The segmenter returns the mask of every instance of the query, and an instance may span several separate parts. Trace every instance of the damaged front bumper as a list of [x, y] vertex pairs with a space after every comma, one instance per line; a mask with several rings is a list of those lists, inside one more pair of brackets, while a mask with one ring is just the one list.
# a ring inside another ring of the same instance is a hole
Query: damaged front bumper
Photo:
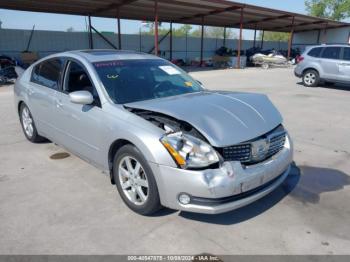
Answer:
[[[190, 170], [186, 170], [150, 163], [152, 169], [155, 175], [157, 182], [162, 205], [174, 209], [192, 212], [212, 214], [224, 213], [241, 207], [249, 204], [261, 198], [271, 192], [276, 188], [285, 180], [289, 173], [291, 164], [293, 160], [293, 147], [289, 136], [287, 136], [283, 149], [275, 155], [263, 162], [253, 165], [244, 167], [240, 162], [225, 162], [220, 168], [197, 171]], [[190, 202], [185, 205], [179, 202], [179, 197], [182, 193], [190, 196]]]

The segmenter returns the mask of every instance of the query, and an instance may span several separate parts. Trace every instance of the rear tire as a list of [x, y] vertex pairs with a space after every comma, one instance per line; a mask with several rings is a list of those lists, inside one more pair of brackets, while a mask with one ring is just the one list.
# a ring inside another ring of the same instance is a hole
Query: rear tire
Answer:
[[30, 142], [35, 143], [39, 143], [45, 141], [46, 139], [38, 134], [34, 120], [30, 111], [26, 104], [22, 103], [20, 107], [19, 114], [21, 125], [25, 136]]
[[122, 147], [115, 155], [113, 165], [113, 177], [119, 193], [122, 199], [127, 206], [135, 212], [142, 215], [151, 215], [162, 208], [160, 201], [157, 185], [152, 171], [148, 163], [140, 151], [134, 146], [129, 144]]
[[312, 69], [308, 69], [310, 70], [306, 70], [303, 74], [302, 81], [304, 85], [304, 86], [309, 87], [317, 87], [319, 85], [320, 79], [319, 75], [317, 71]]

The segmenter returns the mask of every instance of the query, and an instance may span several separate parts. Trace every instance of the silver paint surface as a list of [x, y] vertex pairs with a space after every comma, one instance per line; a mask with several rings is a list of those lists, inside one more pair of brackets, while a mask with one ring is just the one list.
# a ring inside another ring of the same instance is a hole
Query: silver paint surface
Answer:
[[[164, 206], [196, 212], [208, 213], [208, 207], [185, 208], [177, 202], [177, 195], [184, 191], [184, 184], [196, 197], [209, 197], [213, 198], [229, 196], [240, 193], [229, 185], [236, 185], [238, 177], [240, 182], [247, 186], [251, 183], [250, 179], [268, 179], [280, 174], [281, 170], [287, 170], [289, 165], [292, 161], [293, 152], [292, 145], [286, 144], [282, 153], [248, 170], [238, 162], [228, 163], [238, 175], [233, 179], [229, 178], [222, 168], [193, 171], [178, 168], [171, 156], [158, 139], [166, 132], [142, 118], [130, 112], [121, 105], [114, 104], [108, 96], [101, 81], [97, 75], [92, 63], [97, 62], [121, 59], [161, 59], [150, 55], [131, 52], [116, 52], [112, 54], [98, 56], [79, 51], [73, 51], [52, 55], [39, 61], [27, 69], [17, 81], [14, 89], [16, 111], [20, 103], [24, 102], [30, 110], [39, 133], [95, 166], [104, 171], [109, 172], [111, 167], [108, 158], [110, 149], [116, 141], [124, 140], [128, 141], [137, 147], [151, 166], [158, 186], [161, 202]], [[265, 95], [225, 92], [206, 92], [128, 104], [128, 106], [163, 113], [189, 123], [199, 130], [209, 141], [214, 146], [220, 146], [231, 145], [253, 139], [271, 130], [282, 123], [282, 117]], [[56, 57], [62, 57], [78, 60], [86, 69], [98, 93], [101, 103], [101, 107], [75, 104], [71, 102], [68, 94], [41, 86], [30, 81], [31, 72], [34, 66], [44, 60]], [[225, 212], [250, 203], [264, 195], [258, 193], [255, 197], [241, 200], [239, 205], [231, 205], [209, 212], [214, 213]], [[273, 186], [271, 190], [280, 184], [283, 180]]]
[[220, 147], [233, 145], [253, 139], [262, 135], [270, 131], [282, 122], [282, 117], [276, 109], [265, 95], [244, 93], [222, 92], [211, 92], [206, 91], [202, 92], [165, 98], [126, 104], [126, 106], [134, 108], [152, 111], [168, 115], [191, 124], [206, 137], [213, 146]]

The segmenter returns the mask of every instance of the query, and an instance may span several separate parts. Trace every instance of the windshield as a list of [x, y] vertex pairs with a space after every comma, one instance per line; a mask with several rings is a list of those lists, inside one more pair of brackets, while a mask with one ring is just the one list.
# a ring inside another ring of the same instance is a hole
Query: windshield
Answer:
[[153, 60], [147, 59], [143, 60], [129, 60], [107, 61], [93, 63], [98, 75], [103, 83], [106, 90], [112, 100], [116, 103], [121, 104], [166, 97], [202, 91], [202, 86], [181, 69], [166, 61], [158, 59]]

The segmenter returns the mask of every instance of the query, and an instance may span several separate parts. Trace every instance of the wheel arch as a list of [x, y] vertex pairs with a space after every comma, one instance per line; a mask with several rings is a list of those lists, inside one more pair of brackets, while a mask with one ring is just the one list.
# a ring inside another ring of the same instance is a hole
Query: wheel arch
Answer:
[[320, 72], [317, 68], [313, 67], [309, 67], [305, 68], [302, 72], [302, 76], [303, 75], [309, 70], [313, 70], [316, 71], [320, 76]]
[[26, 103], [22, 100], [19, 100], [17, 106], [17, 112], [19, 116], [20, 114], [20, 109], [23, 103], [24, 104]]
[[115, 183], [113, 176], [113, 162], [115, 154], [124, 146], [127, 145], [132, 145], [136, 147], [133, 143], [128, 140], [124, 139], [118, 139], [114, 141], [109, 148], [108, 155], [108, 164], [110, 176], [111, 182], [112, 184], [116, 184]]

